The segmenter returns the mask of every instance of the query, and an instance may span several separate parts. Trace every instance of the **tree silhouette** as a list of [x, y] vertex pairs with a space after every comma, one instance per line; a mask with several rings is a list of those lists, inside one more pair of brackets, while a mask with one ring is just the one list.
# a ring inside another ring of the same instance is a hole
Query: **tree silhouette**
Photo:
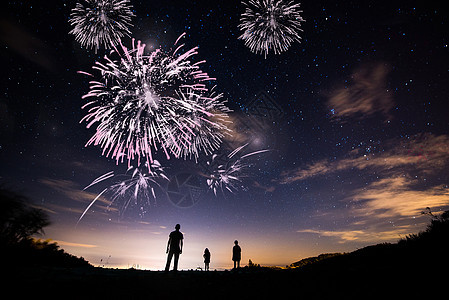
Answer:
[[47, 214], [41, 210], [30, 206], [27, 204], [28, 200], [23, 196], [0, 187], [0, 243], [5, 244], [12, 244], [19, 243], [35, 234], [42, 234], [44, 227], [50, 224]]

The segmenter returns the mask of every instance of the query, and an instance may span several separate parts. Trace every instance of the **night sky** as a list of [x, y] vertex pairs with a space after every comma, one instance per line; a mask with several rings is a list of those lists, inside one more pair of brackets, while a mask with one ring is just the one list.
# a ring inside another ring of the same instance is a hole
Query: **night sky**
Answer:
[[[52, 222], [41, 238], [54, 240], [69, 253], [86, 258], [93, 265], [163, 269], [168, 235], [179, 222], [185, 239], [180, 269], [201, 267], [204, 248], [211, 249], [211, 269], [230, 268], [233, 242], [237, 239], [242, 248], [242, 264], [252, 261], [264, 265], [285, 265], [306, 257], [328, 252], [342, 252], [381, 242], [394, 242], [408, 234], [423, 230], [430, 217], [420, 213], [428, 207], [435, 213], [449, 209], [449, 50], [448, 19], [442, 1], [302, 1], [302, 42], [293, 44], [285, 53], [266, 56], [252, 53], [237, 36], [241, 34], [237, 26], [244, 8], [240, 1], [131, 1], [135, 15], [131, 36], [147, 44], [147, 49], [169, 48], [184, 31], [187, 49], [200, 46], [195, 61], [206, 60], [201, 68], [216, 79], [217, 88], [228, 101], [233, 134], [224, 141], [221, 150], [224, 154], [248, 142], [244, 153], [266, 149], [271, 151], [247, 158], [250, 165], [242, 175], [242, 187], [233, 193], [208, 191], [204, 179], [192, 167], [195, 162], [173, 159], [167, 161], [162, 153], [155, 154], [172, 180], [156, 188], [156, 200], [143, 207], [131, 207], [121, 215], [113, 205], [108, 211], [106, 201], [97, 201], [77, 225], [80, 215], [105, 185], [83, 189], [99, 176], [110, 171], [125, 173], [127, 167], [103, 156], [101, 147], [84, 146], [95, 131], [79, 121], [86, 114], [80, 107], [87, 102], [80, 98], [89, 91], [89, 79], [76, 71], [90, 71], [93, 64], [110, 51], [83, 49], [70, 33], [69, 14], [77, 1], [2, 1], [0, 19], [0, 53], [2, 70], [0, 84], [0, 183], [5, 187], [27, 196], [33, 205], [47, 212]], [[192, 194], [189, 199], [179, 203], [171, 193], [175, 179], [191, 177], [191, 185], [180, 192]], [[124, 38], [123, 43], [130, 46], [130, 38]]]

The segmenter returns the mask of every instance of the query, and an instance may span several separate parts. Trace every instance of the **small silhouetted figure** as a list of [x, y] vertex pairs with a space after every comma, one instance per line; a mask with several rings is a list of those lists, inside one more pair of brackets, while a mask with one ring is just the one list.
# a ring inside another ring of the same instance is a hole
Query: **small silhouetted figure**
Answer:
[[233, 254], [232, 259], [234, 262], [234, 269], [238, 268], [240, 267], [241, 253], [241, 249], [239, 245], [237, 240], [235, 240], [234, 243], [235, 245], [233, 247]]
[[180, 228], [180, 224], [176, 224], [175, 229], [175, 231], [172, 231], [169, 236], [166, 253], [168, 254], [166, 266], [165, 271], [168, 272], [170, 267], [171, 261], [174, 254], [174, 266], [172, 270], [177, 271], [179, 256], [182, 252], [183, 244], [183, 235], [179, 230]]
[[205, 267], [205, 271], [209, 271], [210, 258], [211, 256], [210, 252], [208, 248], [206, 248], [203, 255]]

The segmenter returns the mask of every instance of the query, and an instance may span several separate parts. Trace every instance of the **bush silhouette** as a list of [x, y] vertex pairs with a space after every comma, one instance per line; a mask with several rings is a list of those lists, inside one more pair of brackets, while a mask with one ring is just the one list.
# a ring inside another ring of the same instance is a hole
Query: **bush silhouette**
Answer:
[[19, 243], [35, 234], [42, 234], [44, 227], [50, 224], [48, 217], [42, 210], [31, 207], [26, 204], [27, 200], [26, 198], [20, 195], [2, 188], [0, 188], [0, 204], [2, 208], [0, 211], [0, 243], [5, 244], [12, 244]]
[[260, 264], [257, 264], [253, 263], [251, 259], [249, 259], [248, 266], [250, 268], [260, 268]]
[[34, 266], [38, 265], [55, 266], [90, 266], [88, 262], [83, 259], [64, 252], [56, 243], [52, 243], [48, 240], [44, 241], [33, 238], [34, 235], [43, 233], [43, 228], [50, 224], [47, 214], [41, 210], [32, 207], [27, 204], [28, 200], [24, 197], [16, 193], [0, 188], [0, 204], [2, 209], [0, 211], [0, 249], [4, 257], [9, 258], [5, 261], [6, 265], [21, 265]]
[[424, 214], [431, 216], [431, 220], [430, 223], [425, 230], [416, 234], [411, 234], [402, 239], [398, 241], [398, 245], [404, 247], [420, 248], [424, 247], [428, 249], [430, 248], [443, 250], [449, 246], [449, 210], [445, 211], [441, 214], [437, 216], [433, 215], [429, 208]]

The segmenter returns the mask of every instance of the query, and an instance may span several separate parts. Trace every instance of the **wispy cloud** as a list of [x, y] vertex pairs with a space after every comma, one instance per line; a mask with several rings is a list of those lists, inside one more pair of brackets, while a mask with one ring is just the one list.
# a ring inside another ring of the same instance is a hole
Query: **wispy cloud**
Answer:
[[299, 233], [309, 233], [327, 237], [336, 238], [338, 243], [342, 244], [348, 242], [360, 242], [365, 243], [378, 242], [382, 242], [389, 241], [397, 239], [401, 236], [404, 236], [410, 233], [411, 229], [411, 226], [403, 225], [405, 226], [399, 226], [392, 228], [380, 230], [374, 226], [364, 229], [351, 229], [334, 231], [328, 230], [322, 230], [306, 229], [296, 231]]
[[[59, 196], [63, 198], [62, 204], [58, 204], [50, 202], [46, 202], [40, 205], [39, 208], [43, 209], [53, 214], [67, 213], [81, 216], [84, 212], [89, 203], [91, 203], [97, 196], [97, 194], [85, 191], [75, 182], [69, 180], [57, 179], [43, 178], [38, 181], [44, 185], [56, 191]], [[101, 214], [108, 214], [105, 212], [118, 211], [118, 209], [111, 206], [111, 201], [102, 196], [95, 201], [95, 207], [99, 209]], [[106, 213], [101, 213], [102, 211]]]
[[371, 184], [366, 188], [355, 190], [352, 199], [356, 204], [352, 211], [353, 215], [379, 219], [384, 218], [396, 219], [405, 218], [410, 218], [419, 215], [421, 211], [428, 207], [435, 211], [449, 206], [449, 190], [447, 187], [437, 186], [422, 190], [413, 189], [414, 180], [404, 177], [394, 177], [380, 180]]
[[338, 199], [339, 207], [334, 212], [327, 211], [325, 216], [317, 214], [310, 217], [324, 219], [335, 223], [327, 229], [325, 224], [320, 228], [302, 228], [297, 232], [314, 234], [335, 239], [340, 243], [352, 242], [373, 243], [385, 241], [394, 241], [400, 237], [423, 229], [429, 220], [420, 214], [427, 206], [434, 212], [449, 209], [449, 188], [445, 185], [430, 185], [423, 179], [427, 177], [447, 178], [447, 169], [449, 165], [449, 136], [443, 135], [420, 134], [404, 140], [393, 140], [387, 143], [384, 150], [373, 154], [365, 154], [361, 151], [351, 151], [345, 158], [333, 161], [325, 159], [311, 164], [302, 168], [298, 168], [282, 174], [281, 183], [288, 184], [298, 181], [326, 176], [328, 178], [333, 174], [342, 175], [344, 171], [347, 176], [370, 174], [376, 173], [376, 177], [360, 186], [345, 189], [344, 194]]
[[349, 158], [345, 158], [334, 161], [324, 159], [305, 166], [288, 171], [282, 173], [279, 182], [285, 184], [306, 179], [312, 177], [324, 175], [346, 170], [362, 170], [370, 168], [383, 171], [387, 174], [399, 168], [404, 172], [404, 168], [410, 167], [417, 171], [429, 174], [439, 171], [449, 163], [449, 135], [442, 135], [420, 134], [410, 139], [389, 141], [390, 148], [378, 153], [370, 154], [360, 154], [361, 151], [352, 151], [348, 154]]
[[[311, 228], [297, 230], [298, 233], [308, 233], [336, 239], [339, 244], [350, 242], [369, 243], [376, 243], [395, 240], [406, 235], [423, 229], [429, 218], [421, 217], [421, 211], [428, 207], [435, 212], [449, 208], [449, 188], [441, 186], [437, 186], [422, 190], [414, 189], [414, 180], [403, 177], [393, 177], [380, 180], [366, 187], [354, 190], [351, 196], [342, 200], [348, 204], [344, 214], [345, 220], [338, 219], [338, 214], [331, 215], [327, 214], [326, 218], [333, 218], [341, 224], [345, 224], [336, 230]], [[353, 222], [347, 222], [347, 216], [351, 218]]]
[[386, 82], [390, 69], [386, 63], [374, 63], [361, 66], [350, 75], [349, 84], [338, 88], [331, 92], [327, 104], [331, 112], [332, 119], [343, 121], [348, 118], [362, 119], [377, 113], [383, 114], [384, 116], [389, 117], [389, 114], [394, 104], [393, 98], [387, 87]]
[[[85, 203], [91, 202], [97, 195], [97, 194], [85, 191], [76, 183], [72, 181], [68, 180], [59, 179], [41, 178], [39, 182], [59, 192], [69, 199], [75, 201]], [[107, 205], [112, 203], [102, 196], [96, 202], [101, 202]]]
[[271, 193], [275, 191], [276, 187], [272, 185], [268, 186], [265, 186], [256, 181], [253, 182], [253, 187], [258, 188], [268, 193]]

